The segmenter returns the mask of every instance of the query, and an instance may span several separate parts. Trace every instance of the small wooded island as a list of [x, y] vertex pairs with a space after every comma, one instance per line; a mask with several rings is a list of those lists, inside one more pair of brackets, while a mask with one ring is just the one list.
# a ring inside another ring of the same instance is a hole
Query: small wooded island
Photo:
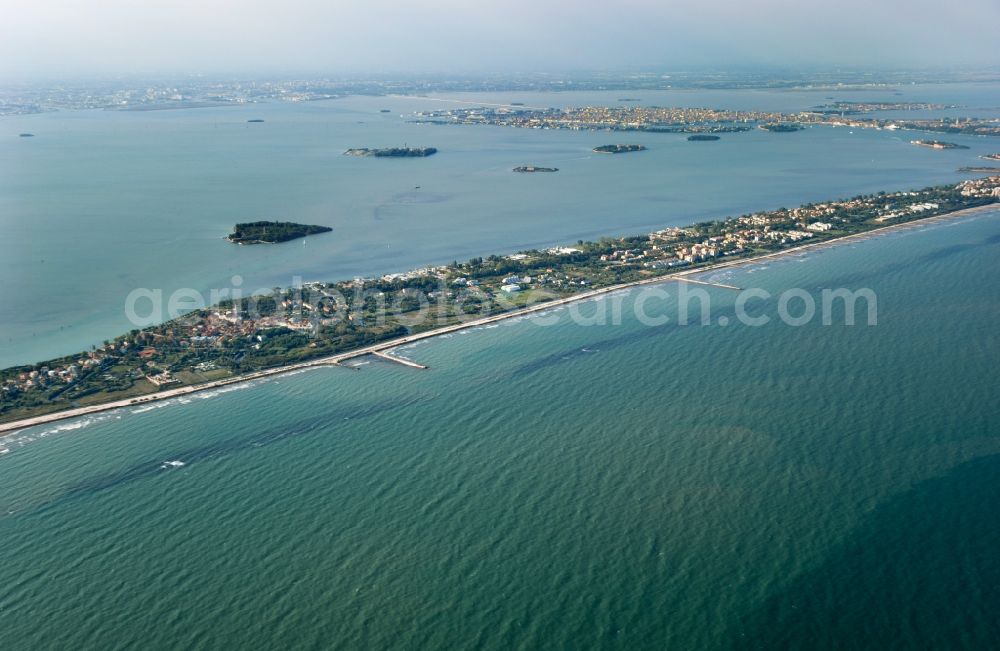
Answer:
[[791, 123], [769, 123], [767, 124], [761, 124], [758, 128], [771, 132], [781, 133], [798, 131], [803, 129], [802, 125]]
[[970, 166], [958, 168], [958, 172], [963, 173], [971, 173], [995, 175], [1000, 174], [1000, 167], [992, 166]]
[[400, 148], [394, 147], [377, 149], [367, 148], [352, 148], [344, 152], [344, 155], [367, 157], [426, 157], [437, 153], [437, 149], [433, 147], [414, 148], [406, 147]]
[[551, 172], [557, 172], [558, 168], [532, 166], [520, 166], [513, 168], [512, 172], [523, 173]]
[[616, 154], [646, 150], [645, 145], [633, 144], [614, 144], [612, 145], [604, 145], [593, 148], [593, 152], [598, 153], [607, 153]]
[[307, 225], [289, 222], [265, 221], [239, 223], [234, 226], [234, 231], [226, 238], [232, 242], [242, 244], [258, 244], [283, 242], [313, 234], [333, 231], [330, 227], [315, 225]]
[[701, 134], [695, 134], [687, 137], [687, 141], [716, 141], [720, 139], [720, 137], [715, 135]]
[[34, 137], [34, 134], [30, 133], [21, 133], [20, 132], [19, 137], [25, 138], [30, 137]]
[[910, 144], [936, 149], [967, 149], [970, 147], [954, 143], [934, 140], [913, 140]]
[[266, 121], [263, 119], [248, 119], [247, 122], [250, 123], [262, 123]]

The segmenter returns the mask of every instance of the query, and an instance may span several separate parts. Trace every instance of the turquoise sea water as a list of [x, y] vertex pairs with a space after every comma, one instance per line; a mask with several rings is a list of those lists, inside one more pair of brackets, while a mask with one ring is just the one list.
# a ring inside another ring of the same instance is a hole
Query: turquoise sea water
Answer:
[[[776, 295], [788, 288], [869, 287], [879, 296], [877, 326], [810, 325], [718, 326], [718, 316], [733, 316], [732, 293], [711, 288], [713, 326], [647, 326], [630, 316], [637, 293], [625, 295], [621, 325], [576, 326], [563, 309], [555, 326], [519, 321], [424, 342], [403, 352], [431, 366], [425, 372], [374, 361], [359, 370], [319, 369], [235, 389], [25, 432], [6, 440], [0, 459], [0, 648], [193, 648], [338, 647], [555, 648], [990, 648], [1000, 636], [1000, 525], [994, 509], [1000, 494], [1000, 396], [995, 389], [1000, 353], [1000, 210], [711, 276], [735, 285], [761, 287]], [[773, 300], [755, 304], [754, 313], [775, 315]], [[590, 316], [615, 297], [579, 308]], [[671, 302], [657, 309], [676, 318]]]
[[[241, 107], [143, 112], [75, 111], [0, 118], [0, 366], [32, 362], [82, 350], [134, 327], [125, 317], [125, 297], [135, 288], [172, 290], [228, 288], [239, 274], [244, 290], [292, 285], [295, 279], [334, 280], [406, 270], [418, 266], [614, 234], [633, 234], [710, 218], [865, 193], [958, 181], [957, 167], [984, 162], [976, 158], [997, 148], [988, 138], [953, 137], [969, 150], [933, 151], [908, 144], [917, 135], [820, 127], [791, 134], [747, 133], [726, 135], [716, 143], [689, 143], [683, 135], [603, 133], [418, 125], [406, 121], [418, 110], [518, 101], [530, 106], [614, 105], [622, 92], [605, 93], [488, 93], [424, 97], [350, 97], [326, 102], [261, 104]], [[870, 91], [659, 91], [639, 94], [644, 104], [796, 111], [837, 99], [875, 101], [928, 101], [961, 104], [961, 115], [995, 114], [1000, 92], [996, 84], [944, 85]], [[333, 233], [274, 247], [237, 247], [222, 240], [235, 222], [275, 218], [331, 226]], [[421, 160], [373, 160], [341, 156], [349, 146], [438, 146], [440, 154]], [[618, 141], [646, 143], [650, 150], [630, 156], [593, 156], [591, 147]], [[509, 170], [524, 163], [560, 167], [558, 174], [522, 176]]]

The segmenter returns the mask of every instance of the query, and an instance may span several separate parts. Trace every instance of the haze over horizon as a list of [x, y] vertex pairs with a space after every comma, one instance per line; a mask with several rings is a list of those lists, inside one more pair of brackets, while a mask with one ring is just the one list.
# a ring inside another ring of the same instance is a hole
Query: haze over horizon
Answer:
[[456, 0], [430, 0], [416, 5], [385, 0], [331, 4], [317, 0], [206, 0], [180, 0], [151, 4], [114, 0], [94, 0], [85, 6], [66, 0], [10, 0], [0, 27], [0, 77], [21, 79], [42, 76], [247, 72], [262, 74], [292, 71], [324, 73], [533, 71], [638, 67], [746, 66], [850, 66], [871, 68], [994, 65], [1000, 63], [1000, 49], [993, 29], [1000, 17], [1000, 5], [992, 0], [964, 0], [947, 8], [925, 0], [889, 8], [860, 0], [846, 0], [834, 6], [809, 7], [780, 0], [763, 0], [750, 4], [727, 0], [695, 8], [679, 1], [624, 0], [612, 14], [605, 6], [591, 8], [566, 0], [463, 3]]

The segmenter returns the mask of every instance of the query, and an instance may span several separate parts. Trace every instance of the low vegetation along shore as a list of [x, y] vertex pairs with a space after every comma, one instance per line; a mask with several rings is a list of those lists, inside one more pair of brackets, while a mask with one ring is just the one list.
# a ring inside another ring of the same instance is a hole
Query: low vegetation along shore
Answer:
[[973, 208], [995, 206], [1000, 198], [1000, 175], [918, 190], [876, 194], [745, 215], [637, 235], [484, 258], [374, 278], [328, 283], [315, 283], [258, 297], [227, 300], [169, 321], [130, 332], [84, 352], [41, 363], [4, 369], [0, 376], [0, 432], [118, 407], [139, 404], [310, 366], [337, 363], [427, 337], [508, 318], [640, 284], [661, 282], [693, 273], [743, 263]]

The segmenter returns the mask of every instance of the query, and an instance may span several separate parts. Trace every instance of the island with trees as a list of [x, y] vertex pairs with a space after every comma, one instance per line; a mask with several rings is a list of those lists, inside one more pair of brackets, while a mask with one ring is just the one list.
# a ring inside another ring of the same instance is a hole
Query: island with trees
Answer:
[[969, 147], [967, 146], [949, 142], [934, 140], [912, 140], [911, 144], [924, 147], [941, 150], [952, 149], [969, 149]]
[[769, 132], [780, 133], [794, 132], [802, 130], [804, 127], [800, 124], [784, 122], [778, 123], [767, 123], [758, 125], [758, 128]]
[[644, 145], [638, 144], [613, 144], [609, 145], [604, 145], [592, 148], [594, 153], [605, 153], [616, 154], [641, 151], [648, 149]]
[[394, 147], [390, 148], [351, 148], [344, 152], [345, 155], [361, 157], [426, 157], [435, 154], [438, 150], [433, 147], [421, 147], [417, 148], [407, 147]]
[[557, 172], [559, 168], [549, 167], [544, 167], [529, 165], [525, 166], [520, 166], [513, 168], [512, 172], [523, 173], [534, 173]]
[[308, 225], [289, 222], [267, 221], [256, 221], [258, 222], [240, 223], [235, 225], [233, 231], [227, 238], [231, 242], [241, 244], [258, 244], [283, 242], [319, 233], [330, 232], [333, 228], [317, 225]]
[[707, 134], [695, 134], [687, 137], [687, 140], [696, 142], [707, 141], [716, 141], [721, 140], [719, 136]]

